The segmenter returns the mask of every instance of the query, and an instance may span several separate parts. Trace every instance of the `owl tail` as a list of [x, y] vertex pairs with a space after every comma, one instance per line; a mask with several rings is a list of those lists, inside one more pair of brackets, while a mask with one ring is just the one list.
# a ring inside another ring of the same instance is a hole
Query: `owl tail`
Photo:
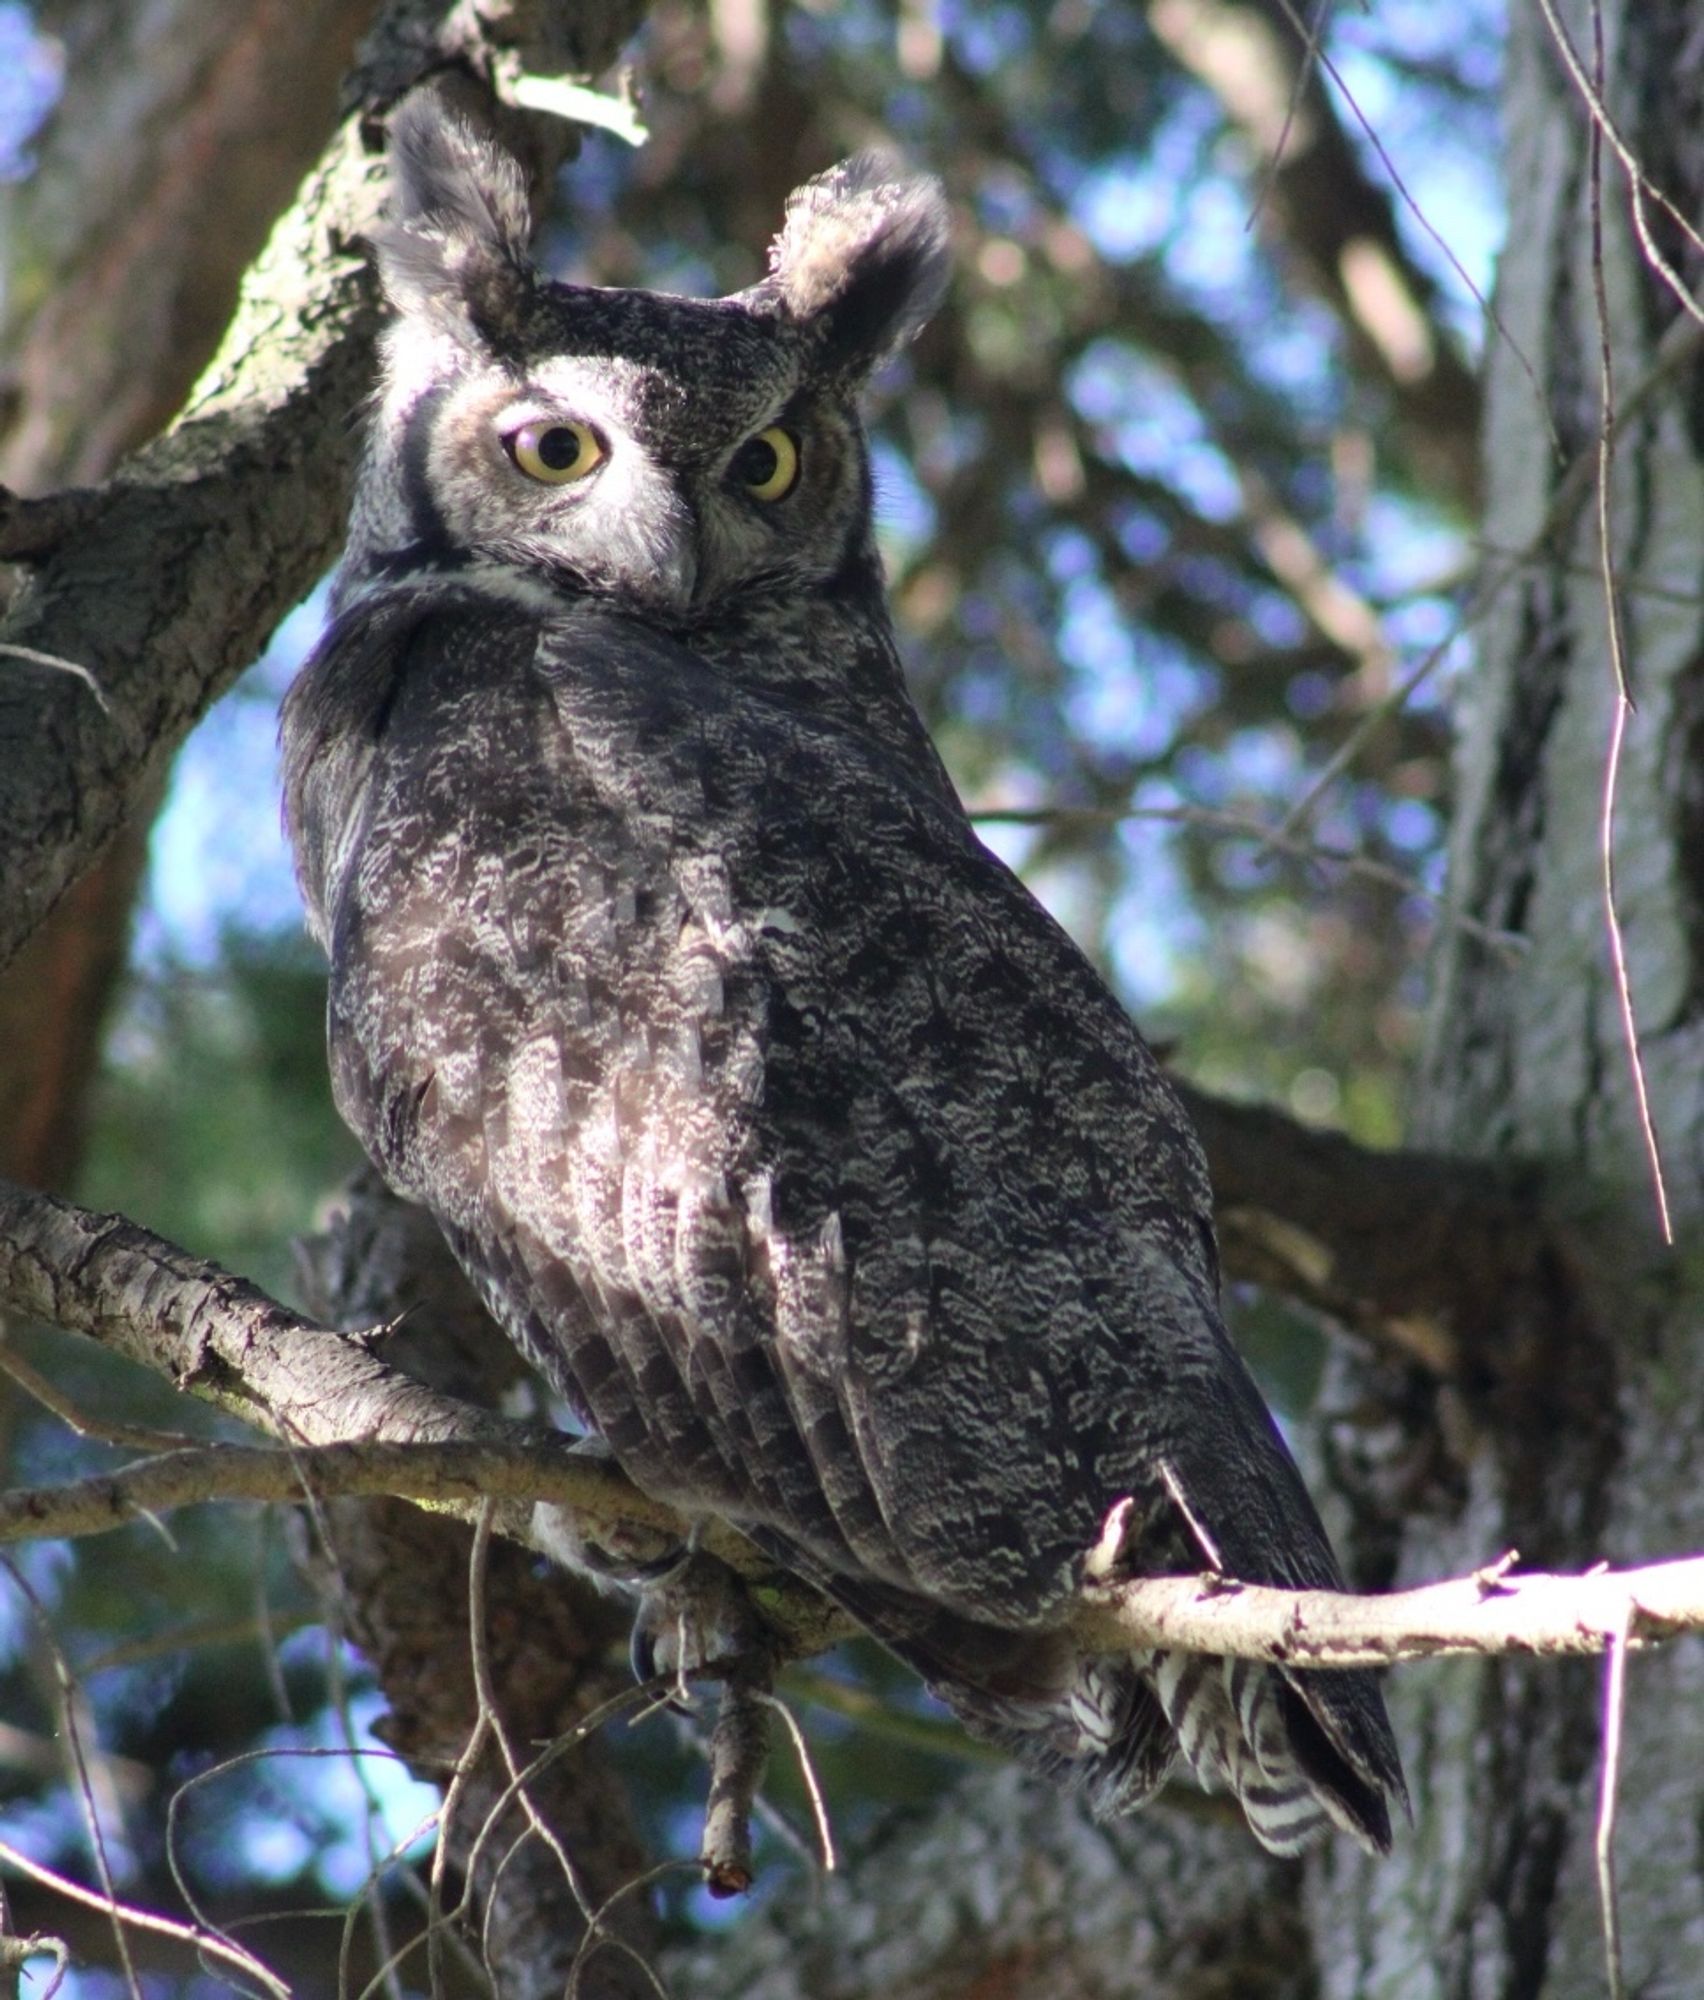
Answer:
[[[1298, 1676], [1295, 1685], [1280, 1670], [1255, 1661], [1185, 1653], [1079, 1658], [1066, 1667], [1067, 1689], [1046, 1694], [1033, 1686], [1060, 1668], [1057, 1638], [1003, 1634], [1001, 1685], [991, 1685], [991, 1632], [936, 1615], [903, 1635], [871, 1622], [890, 1647], [918, 1669], [974, 1735], [998, 1744], [1052, 1780], [1084, 1793], [1097, 1818], [1123, 1816], [1150, 1799], [1180, 1756], [1203, 1788], [1234, 1795], [1258, 1841], [1277, 1855], [1294, 1856], [1338, 1828], [1372, 1854], [1388, 1854], [1391, 1844], [1390, 1799], [1401, 1796], [1400, 1782], [1339, 1747], [1328, 1730], [1332, 1701], [1318, 1714], [1309, 1682], [1328, 1677], [1349, 1685], [1330, 1692], [1353, 1711], [1366, 1697], [1356, 1674]], [[1020, 1692], [1025, 1676], [1033, 1676], [1031, 1693]]]
[[[1303, 1690], [1303, 1680], [1327, 1678], [1318, 1674], [1290, 1681], [1280, 1669], [1243, 1659], [1163, 1652], [1152, 1655], [1146, 1674], [1186, 1761], [1206, 1790], [1226, 1790], [1236, 1797], [1257, 1839], [1274, 1854], [1295, 1855], [1335, 1827], [1350, 1834], [1369, 1853], [1388, 1854], [1392, 1840], [1385, 1775], [1361, 1769], [1328, 1734], [1329, 1704], [1323, 1717], [1313, 1703], [1322, 1692], [1341, 1697], [1342, 1687]], [[1354, 1675], [1330, 1676], [1339, 1683], [1354, 1681]]]
[[1117, 1817], [1137, 1809], [1159, 1788], [1180, 1754], [1203, 1787], [1235, 1795], [1260, 1843], [1278, 1855], [1293, 1856], [1338, 1827], [1370, 1853], [1390, 1851], [1390, 1803], [1406, 1797], [1375, 1681], [1365, 1671], [1321, 1669], [1294, 1675], [1258, 1662], [1178, 1652], [1086, 1656], [1076, 1651], [1066, 1630], [996, 1628], [874, 1579], [834, 1573], [772, 1531], [747, 1528], [753, 1538], [817, 1584], [895, 1655], [916, 1671], [973, 1735], [999, 1746], [1054, 1782], [1085, 1794], [1096, 1817]]

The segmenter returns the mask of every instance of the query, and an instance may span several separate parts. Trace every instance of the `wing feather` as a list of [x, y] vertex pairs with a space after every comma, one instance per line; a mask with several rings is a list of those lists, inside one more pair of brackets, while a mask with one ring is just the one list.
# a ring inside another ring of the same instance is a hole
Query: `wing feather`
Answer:
[[1205, 1168], [1192, 1133], [1145, 1045], [1082, 956], [944, 799], [876, 745], [729, 682], [661, 634], [587, 607], [552, 623], [469, 596], [423, 624], [383, 623], [396, 661], [358, 838], [315, 845], [343, 870], [320, 886], [335, 931], [333, 1034], [340, 1103], [396, 1185], [434, 1209], [528, 1351], [542, 1350], [633, 1478], [664, 1497], [726, 1514], [833, 1595], [941, 1686], [967, 1718], [1123, 1806], [1159, 1781], [1173, 1726], [1197, 1739], [1203, 1771], [1238, 1772], [1263, 1839], [1292, 1842], [1319, 1806], [1378, 1841], [1401, 1775], [1370, 1678], [1228, 1674], [1191, 1663], [1077, 1661], [1057, 1634], [1111, 1508], [1129, 1497], [1159, 1529], [1127, 1552], [1135, 1567], [1176, 1565], [1183, 1519], [1208, 1530], [1227, 1569], [1250, 1580], [1332, 1586], [1338, 1571], [1310, 1500], [1218, 1317]]

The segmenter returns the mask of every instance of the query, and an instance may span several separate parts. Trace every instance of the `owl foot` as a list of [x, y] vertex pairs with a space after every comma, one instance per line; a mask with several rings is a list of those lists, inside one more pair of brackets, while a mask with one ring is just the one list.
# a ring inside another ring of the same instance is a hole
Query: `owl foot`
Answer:
[[708, 1750], [711, 1773], [700, 1856], [709, 1893], [719, 1898], [745, 1893], [753, 1883], [751, 1817], [768, 1758], [770, 1697], [774, 1673], [773, 1646], [740, 1578], [719, 1561], [696, 1550], [664, 1582], [643, 1592], [630, 1644], [635, 1675], [644, 1682], [672, 1676], [672, 1692], [662, 1698], [679, 1712], [690, 1712], [693, 1705], [686, 1684], [688, 1675], [713, 1674], [723, 1683]]
[[726, 1676], [742, 1669], [751, 1658], [768, 1659], [769, 1645], [742, 1581], [722, 1562], [688, 1546], [676, 1561], [639, 1586], [639, 1603], [629, 1647], [635, 1676], [644, 1683], [665, 1675], [675, 1682], [674, 1706], [686, 1703], [686, 1680], [709, 1671]]
[[[635, 1523], [626, 1523], [591, 1538], [574, 1510], [549, 1502], [538, 1502], [530, 1519], [534, 1544], [563, 1566], [587, 1579], [604, 1594], [625, 1596], [646, 1590], [662, 1582], [686, 1562], [691, 1552], [690, 1540]], [[613, 1456], [600, 1438], [588, 1437], [574, 1441], [572, 1454], [613, 1462]]]

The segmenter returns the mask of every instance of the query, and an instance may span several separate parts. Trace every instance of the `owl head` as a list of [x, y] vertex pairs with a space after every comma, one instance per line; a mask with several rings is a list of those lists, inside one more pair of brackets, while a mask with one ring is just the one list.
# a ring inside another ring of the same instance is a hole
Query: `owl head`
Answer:
[[793, 193], [763, 281], [730, 297], [709, 300], [553, 283], [527, 259], [530, 218], [522, 173], [510, 157], [427, 97], [415, 97], [392, 121], [390, 215], [372, 238], [382, 283], [396, 315], [383, 340], [384, 384], [359, 491], [343, 585], [430, 570], [503, 571], [524, 588], [597, 594], [671, 627], [694, 628], [714, 620], [732, 595], [806, 592], [871, 559], [869, 461], [855, 402], [873, 369], [921, 326], [938, 300], [947, 274], [947, 215], [939, 186], [871, 153], [848, 160]]

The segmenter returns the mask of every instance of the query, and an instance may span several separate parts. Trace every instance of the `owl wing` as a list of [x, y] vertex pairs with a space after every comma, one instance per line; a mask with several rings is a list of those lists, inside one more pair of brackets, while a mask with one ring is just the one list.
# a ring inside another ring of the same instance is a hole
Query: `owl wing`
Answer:
[[[340, 1103], [396, 1185], [437, 1212], [493, 1307], [649, 1491], [733, 1519], [864, 1618], [980, 1726], [1028, 1740], [1035, 1762], [1083, 1766], [1111, 1804], [1129, 1803], [1161, 1770], [1157, 1706], [1186, 1741], [1194, 1684], [1076, 1660], [1057, 1632], [1111, 1507], [1133, 1501], [1132, 1569], [1190, 1569], [1210, 1559], [1248, 1580], [1335, 1586], [1339, 1573], [1305, 1490], [1218, 1318], [1201, 1156], [1149, 1052], [1079, 952], [942, 798], [915, 786], [878, 750], [781, 701], [754, 698], [659, 633], [590, 609], [535, 632], [521, 615], [487, 605], [441, 613], [403, 634], [366, 837], [382, 868], [352, 863], [334, 958], [333, 1048]], [[1381, 1802], [1397, 1763], [1371, 1682], [1300, 1676], [1293, 1729], [1362, 1834], [1389, 1839]]]

